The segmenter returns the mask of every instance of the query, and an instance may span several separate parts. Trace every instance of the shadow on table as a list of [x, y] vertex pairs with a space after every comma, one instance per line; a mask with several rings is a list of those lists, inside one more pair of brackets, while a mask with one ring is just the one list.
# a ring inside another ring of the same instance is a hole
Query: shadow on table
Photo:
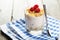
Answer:
[[1, 31], [1, 35], [7, 39], [5, 40], [12, 40], [12, 39]]

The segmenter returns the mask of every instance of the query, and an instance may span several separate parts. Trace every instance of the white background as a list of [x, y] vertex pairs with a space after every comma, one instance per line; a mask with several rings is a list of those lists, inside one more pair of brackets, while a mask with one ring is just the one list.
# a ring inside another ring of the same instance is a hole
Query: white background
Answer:
[[[6, 22], [10, 21], [11, 17], [12, 5], [13, 0], [0, 0], [0, 25], [3, 24], [8, 23]], [[60, 4], [60, 0], [44, 0], [45, 3], [47, 7], [47, 11], [48, 15], [50, 15], [58, 19], [60, 19], [60, 7], [59, 9]], [[19, 18], [24, 17], [24, 10], [27, 4], [24, 4], [28, 1], [26, 0], [14, 0], [14, 9], [13, 13], [14, 19], [21, 19]]]

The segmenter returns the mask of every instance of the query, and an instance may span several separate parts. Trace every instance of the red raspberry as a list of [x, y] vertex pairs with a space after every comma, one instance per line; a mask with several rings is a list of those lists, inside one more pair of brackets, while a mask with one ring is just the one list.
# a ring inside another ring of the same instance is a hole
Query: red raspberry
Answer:
[[38, 8], [38, 5], [37, 4], [30, 8], [30, 11], [33, 11], [31, 12], [35, 11], [36, 8]]
[[39, 7], [36, 3], [36, 5], [34, 5], [34, 9], [38, 8]]
[[33, 6], [32, 8], [31, 6], [30, 11], [34, 11], [35, 10]]
[[38, 9], [37, 7], [35, 10], [35, 13], [39, 13], [40, 11], [39, 7]]

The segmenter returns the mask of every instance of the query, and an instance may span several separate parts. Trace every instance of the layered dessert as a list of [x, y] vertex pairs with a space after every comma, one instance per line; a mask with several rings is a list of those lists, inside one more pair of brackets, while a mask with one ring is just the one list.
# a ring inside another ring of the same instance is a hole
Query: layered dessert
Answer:
[[26, 11], [25, 16], [27, 29], [30, 30], [42, 30], [43, 29], [44, 21], [44, 10], [38, 7], [40, 6], [37, 4], [31, 7], [32, 8], [27, 8]]

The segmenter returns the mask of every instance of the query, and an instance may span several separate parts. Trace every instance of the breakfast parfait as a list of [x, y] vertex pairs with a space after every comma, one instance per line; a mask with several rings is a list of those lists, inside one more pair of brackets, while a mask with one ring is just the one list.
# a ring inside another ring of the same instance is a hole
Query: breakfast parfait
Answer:
[[26, 11], [25, 16], [27, 29], [32, 30], [42, 30], [43, 29], [44, 19], [44, 10], [38, 7], [40, 6], [37, 4], [35, 4], [35, 5], [31, 7], [26, 9]]

